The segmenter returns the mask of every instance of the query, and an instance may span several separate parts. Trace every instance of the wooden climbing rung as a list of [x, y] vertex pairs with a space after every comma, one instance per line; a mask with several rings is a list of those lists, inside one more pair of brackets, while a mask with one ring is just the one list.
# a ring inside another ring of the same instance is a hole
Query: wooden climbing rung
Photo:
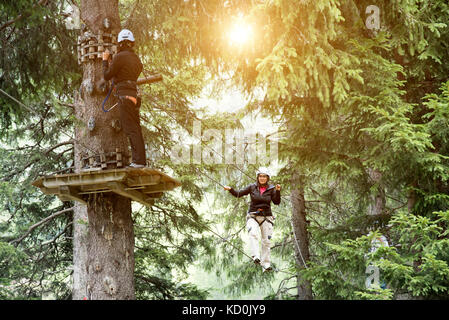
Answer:
[[105, 153], [104, 151], [99, 154], [95, 155], [86, 155], [81, 157], [81, 166], [85, 171], [104, 170], [108, 168], [108, 165], [113, 165], [113, 168], [123, 168], [123, 156], [120, 148], [116, 148], [116, 151], [114, 152]]
[[179, 181], [165, 174], [158, 170], [149, 168], [124, 168], [120, 169], [101, 170], [91, 171], [82, 171], [78, 173], [61, 174], [41, 177], [31, 184], [39, 188], [44, 194], [55, 194], [63, 201], [70, 201], [74, 200], [86, 204], [87, 196], [94, 193], [112, 192], [139, 202], [147, 206], [154, 204], [154, 200], [161, 197], [165, 191], [169, 191], [182, 185]]

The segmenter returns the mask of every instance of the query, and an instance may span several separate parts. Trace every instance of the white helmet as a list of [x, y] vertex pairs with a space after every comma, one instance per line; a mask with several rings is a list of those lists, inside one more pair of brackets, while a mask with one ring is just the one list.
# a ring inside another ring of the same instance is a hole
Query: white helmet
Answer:
[[257, 170], [256, 175], [257, 178], [260, 174], [264, 174], [268, 176], [269, 179], [271, 175], [271, 174], [269, 170], [267, 170], [269, 169], [265, 167], [261, 167]]
[[119, 43], [126, 40], [133, 42], [135, 41], [133, 34], [130, 30], [126, 29], [122, 29], [118, 35], [118, 41]]

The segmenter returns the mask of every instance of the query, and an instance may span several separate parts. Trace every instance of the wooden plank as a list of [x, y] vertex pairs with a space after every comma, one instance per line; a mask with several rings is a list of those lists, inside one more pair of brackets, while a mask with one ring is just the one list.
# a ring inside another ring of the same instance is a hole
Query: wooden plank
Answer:
[[100, 190], [84, 191], [78, 193], [81, 195], [83, 195], [92, 194], [100, 193], [113, 192], [109, 189], [98, 189]]
[[146, 186], [142, 191], [142, 192], [147, 194], [154, 193], [162, 192], [174, 189], [175, 187], [175, 183], [173, 182], [163, 182], [161, 183], [156, 185]]
[[161, 181], [161, 175], [157, 174], [149, 174], [151, 175], [132, 176], [127, 178], [127, 184], [129, 187], [138, 186], [156, 185], [157, 184]]
[[123, 196], [139, 202], [147, 206], [151, 206], [152, 205], [151, 201], [147, 201], [147, 197], [142, 193], [136, 190], [126, 190], [127, 186], [122, 183], [118, 182], [111, 182], [107, 184], [109, 185], [108, 186], [113, 192]]
[[113, 172], [101, 171], [99, 172], [87, 172], [73, 175], [71, 174], [63, 176], [44, 178], [43, 182], [43, 186], [47, 188], [53, 188], [58, 187], [63, 185], [68, 186], [78, 186], [95, 184], [99, 184], [118, 181], [123, 181], [126, 177], [126, 172]]
[[[102, 193], [105, 192], [111, 192], [110, 188], [106, 185], [102, 184], [103, 185], [95, 185], [81, 186], [81, 189], [79, 193], [80, 194], [84, 195], [85, 194]], [[143, 185], [142, 187], [125, 187], [125, 190], [138, 190], [140, 191], [144, 189]]]
[[157, 74], [144, 78], [139, 78], [136, 82], [137, 85], [148, 84], [148, 83], [152, 83], [160, 81], [164, 80], [163, 79], [161, 74]]
[[[160, 198], [163, 194], [163, 192], [171, 190], [181, 185], [180, 182], [163, 173], [158, 170], [149, 168], [125, 168], [121, 169], [114, 169], [99, 171], [82, 171], [77, 173], [61, 174], [46, 176], [38, 179], [31, 184], [39, 188], [46, 194], [55, 194], [63, 201], [77, 201], [86, 204], [82, 196], [95, 193], [113, 192], [139, 202], [147, 206], [154, 205], [154, 199]], [[104, 154], [102, 160], [104, 161]]]
[[103, 169], [101, 170], [107, 169], [106, 156], [106, 155], [104, 152], [100, 154], [101, 169]]
[[57, 188], [46, 188], [42, 186], [39, 186], [39, 187], [43, 193], [48, 195], [57, 194], [59, 193], [59, 189]]
[[99, 183], [97, 184], [81, 185], [80, 188], [80, 192], [87, 192], [99, 190], [108, 189], [107, 185], [103, 183]]
[[175, 183], [176, 186], [181, 186], [181, 185], [180, 181], [177, 180], [164, 173], [159, 171], [159, 170], [147, 168], [143, 168], [145, 169], [139, 169], [137, 170], [142, 170], [143, 174], [147, 174], [145, 175], [152, 174], [159, 174], [161, 177], [161, 182], [171, 182]]
[[87, 205], [86, 201], [85, 201], [75, 188], [67, 186], [61, 186], [57, 189], [59, 189], [58, 193], [58, 197], [63, 201], [77, 201]]
[[121, 150], [120, 148], [116, 148], [116, 155], [117, 167], [120, 168], [123, 166], [122, 159], [122, 155]]
[[[160, 184], [148, 186], [141, 186], [125, 187], [125, 190], [139, 190], [144, 191], [144, 193], [160, 192], [168, 190], [174, 187], [174, 183], [167, 183], [169, 184], [163, 183], [165, 184]], [[80, 186], [80, 194], [82, 194], [95, 193], [96, 191], [101, 192], [110, 191], [109, 187], [105, 184], [93, 184], [91, 185], [84, 185]]]

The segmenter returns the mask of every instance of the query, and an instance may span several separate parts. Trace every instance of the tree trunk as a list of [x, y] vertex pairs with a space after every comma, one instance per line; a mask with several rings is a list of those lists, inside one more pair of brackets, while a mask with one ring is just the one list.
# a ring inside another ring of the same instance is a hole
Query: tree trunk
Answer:
[[131, 201], [112, 193], [101, 193], [92, 195], [88, 202], [89, 235], [88, 239], [87, 272], [87, 287], [88, 299], [102, 300], [107, 299], [118, 299], [122, 300], [135, 299], [134, 286], [134, 243], [133, 222], [131, 218]]
[[[307, 268], [307, 263], [310, 259], [309, 246], [309, 236], [307, 228], [305, 201], [303, 185], [298, 173], [294, 173], [291, 181], [292, 189], [291, 193], [292, 205], [292, 223], [295, 246], [294, 244], [296, 262], [300, 269]], [[313, 300], [312, 290], [310, 282], [302, 278], [298, 271], [297, 279], [298, 300]]]
[[87, 258], [88, 226], [87, 207], [81, 203], [75, 202], [74, 210], [73, 223], [74, 228], [73, 235], [73, 276], [72, 299], [75, 300], [81, 300], [87, 298]]
[[382, 177], [382, 173], [380, 171], [368, 168], [368, 172], [370, 179], [372, 183], [378, 184], [374, 195], [372, 195], [372, 200], [369, 206], [368, 215], [372, 215], [374, 216], [383, 214], [385, 210], [386, 198], [384, 187], [380, 185]]
[[[131, 200], [112, 193], [99, 194], [90, 194], [87, 200], [87, 207], [83, 205], [77, 205], [75, 210], [74, 249], [73, 299], [135, 299], [134, 286], [134, 243], [133, 224], [131, 216]], [[104, 113], [101, 108], [101, 104], [105, 96], [104, 92], [100, 92], [95, 89], [96, 82], [102, 78], [102, 63], [100, 58], [94, 58], [82, 63], [83, 75], [83, 80], [79, 96], [75, 104], [75, 114], [80, 123], [75, 130], [75, 167], [78, 172], [81, 168], [81, 157], [88, 155], [99, 155], [104, 152], [113, 152], [119, 147], [123, 153], [125, 162], [128, 157], [128, 144], [127, 139], [123, 131], [116, 132], [111, 125], [112, 121], [118, 118], [118, 110], [114, 109], [110, 112]], [[101, 31], [118, 33], [120, 27], [117, 0], [81, 0], [80, 12], [82, 20], [86, 25], [87, 31], [97, 34]], [[115, 103], [115, 98], [111, 95], [107, 107]], [[109, 30], [105, 30], [104, 18], [108, 18]], [[88, 123], [93, 126], [87, 127]]]

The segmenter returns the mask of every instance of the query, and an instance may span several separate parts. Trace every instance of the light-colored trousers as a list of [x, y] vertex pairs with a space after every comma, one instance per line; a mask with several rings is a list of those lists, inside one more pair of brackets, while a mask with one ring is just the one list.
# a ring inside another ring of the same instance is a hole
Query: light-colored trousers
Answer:
[[[260, 258], [261, 264], [263, 268], [268, 268], [270, 265], [270, 241], [272, 236], [273, 230], [274, 217], [272, 216], [262, 217], [264, 216], [255, 216], [251, 219], [250, 215], [247, 215], [247, 220], [246, 224], [247, 230], [249, 234], [249, 241], [251, 254], [253, 257]], [[259, 252], [259, 234], [261, 237], [261, 249]], [[265, 218], [267, 221], [263, 222]], [[261, 225], [258, 223], [263, 223]], [[272, 223], [268, 222], [271, 221]]]

